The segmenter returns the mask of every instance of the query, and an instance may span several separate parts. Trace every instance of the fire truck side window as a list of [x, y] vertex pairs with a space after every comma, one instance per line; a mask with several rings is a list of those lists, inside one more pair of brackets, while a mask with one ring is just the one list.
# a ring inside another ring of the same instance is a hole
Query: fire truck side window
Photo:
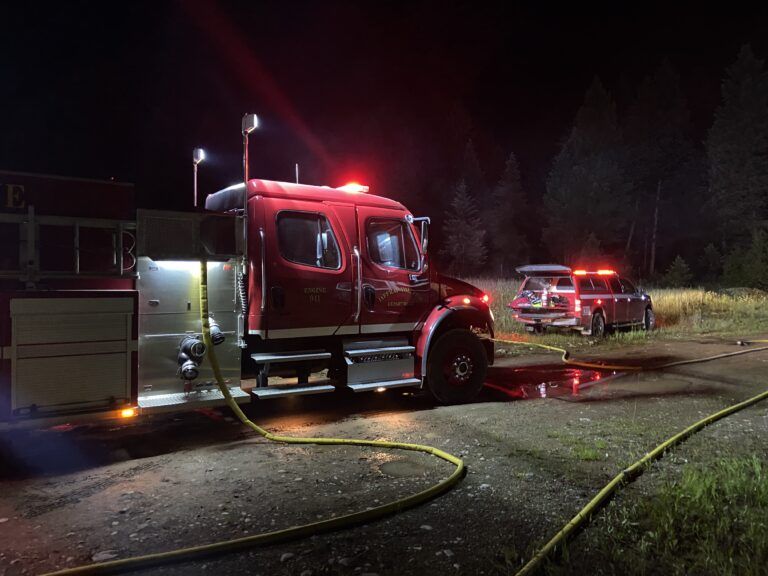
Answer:
[[385, 266], [413, 270], [418, 270], [420, 266], [418, 250], [410, 228], [406, 222], [398, 220], [379, 220], [374, 219], [367, 222], [367, 241], [368, 253], [373, 262]]
[[571, 289], [574, 287], [571, 278], [566, 276], [567, 277], [562, 277], [557, 280], [556, 289]]
[[277, 219], [278, 241], [279, 249], [282, 257], [289, 261], [310, 266], [329, 269], [340, 269], [340, 254], [336, 240], [327, 218], [321, 214], [301, 212], [290, 212], [284, 211], [279, 213]]
[[621, 294], [623, 291], [621, 283], [620, 283], [618, 278], [614, 277], [610, 277], [609, 280], [610, 287], [612, 292], [616, 294]]

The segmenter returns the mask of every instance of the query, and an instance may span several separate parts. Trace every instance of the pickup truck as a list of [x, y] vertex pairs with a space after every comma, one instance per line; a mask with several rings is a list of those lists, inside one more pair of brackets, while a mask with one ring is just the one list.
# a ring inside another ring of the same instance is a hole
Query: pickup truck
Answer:
[[575, 330], [598, 338], [603, 337], [608, 328], [629, 327], [640, 327], [646, 330], [652, 330], [656, 324], [651, 297], [613, 270], [605, 269], [592, 270], [576, 269], [561, 265], [548, 264], [544, 265], [528, 265], [517, 268], [517, 272], [526, 276], [513, 302], [508, 304], [514, 319], [524, 324], [528, 331], [540, 333], [549, 328], [562, 328]]

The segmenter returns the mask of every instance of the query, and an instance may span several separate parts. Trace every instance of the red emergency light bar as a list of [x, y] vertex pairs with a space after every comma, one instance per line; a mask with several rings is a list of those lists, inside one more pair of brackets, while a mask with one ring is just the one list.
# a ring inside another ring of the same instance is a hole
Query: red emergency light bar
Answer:
[[600, 269], [595, 272], [589, 272], [585, 270], [579, 269], [573, 271], [573, 274], [579, 276], [583, 276], [589, 273], [595, 273], [601, 276], [616, 275], [617, 273], [616, 271], [608, 269]]
[[356, 182], [350, 182], [346, 184], [337, 188], [339, 190], [344, 191], [350, 193], [367, 193], [369, 190], [369, 186], [365, 186], [360, 184]]

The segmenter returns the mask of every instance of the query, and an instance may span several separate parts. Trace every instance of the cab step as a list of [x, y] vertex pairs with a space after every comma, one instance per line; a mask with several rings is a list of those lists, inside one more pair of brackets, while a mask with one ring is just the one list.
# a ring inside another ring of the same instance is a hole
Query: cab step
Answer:
[[374, 340], [357, 340], [344, 342], [344, 358], [347, 369], [347, 387], [355, 391], [361, 391], [374, 390], [381, 387], [411, 386], [415, 383], [420, 384], [420, 380], [414, 379], [415, 369], [415, 348], [406, 338], [393, 338]]
[[336, 389], [333, 385], [327, 384], [325, 385], [303, 386], [271, 386], [260, 388], [255, 388], [251, 389], [251, 394], [259, 399], [266, 399], [293, 396], [334, 392]]
[[[185, 393], [157, 394], [138, 397], [138, 405], [142, 414], [177, 410], [180, 408], [193, 409], [211, 406], [219, 406], [225, 403], [224, 395], [217, 389], [208, 389]], [[240, 388], [230, 387], [230, 393], [234, 400], [239, 404], [247, 402], [250, 396]]]
[[378, 357], [399, 354], [411, 354], [415, 352], [415, 346], [404, 345], [402, 346], [376, 347], [357, 349], [350, 349], [345, 351], [345, 355], [349, 358], [374, 357]]
[[381, 389], [385, 389], [414, 386], [421, 386], [421, 380], [417, 378], [409, 378], [407, 379], [395, 380], [379, 382], [372, 382], [348, 384], [348, 388], [352, 389], [355, 392], [363, 392]]

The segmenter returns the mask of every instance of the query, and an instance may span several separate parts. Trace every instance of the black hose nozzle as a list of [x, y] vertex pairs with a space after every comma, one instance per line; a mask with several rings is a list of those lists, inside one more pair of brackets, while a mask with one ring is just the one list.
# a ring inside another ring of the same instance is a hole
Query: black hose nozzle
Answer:
[[211, 317], [209, 317], [210, 334], [213, 345], [217, 346], [223, 343], [226, 339], [226, 337], [222, 331], [218, 323]]

